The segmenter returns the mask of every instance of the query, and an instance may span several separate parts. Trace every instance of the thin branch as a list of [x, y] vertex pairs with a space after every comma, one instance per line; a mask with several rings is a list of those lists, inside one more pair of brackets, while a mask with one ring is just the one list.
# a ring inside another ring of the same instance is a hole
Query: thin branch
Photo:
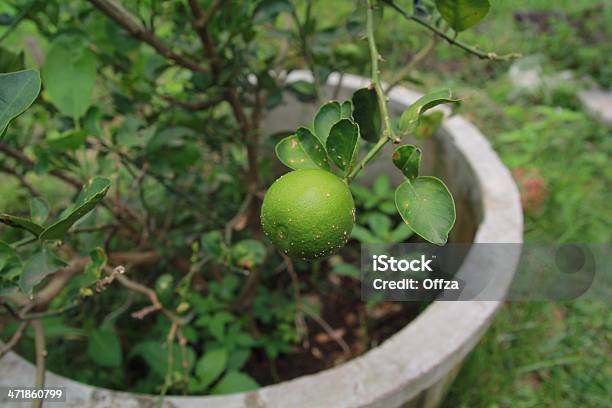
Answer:
[[414, 56], [400, 71], [390, 82], [385, 90], [385, 94], [388, 95], [392, 89], [401, 83], [406, 76], [410, 74], [415, 67], [428, 56], [435, 47], [436, 44], [439, 37], [433, 35], [426, 45], [418, 52]]
[[393, 133], [390, 118], [387, 107], [386, 99], [380, 79], [380, 71], [378, 66], [378, 62], [381, 58], [376, 45], [374, 32], [373, 9], [374, 5], [372, 0], [368, 0], [367, 17], [367, 36], [370, 50], [371, 62], [371, 74], [372, 84], [375, 88], [381, 113], [383, 118], [384, 128], [382, 138], [392, 140], [397, 144], [399, 140]]
[[165, 378], [160, 393], [159, 398], [156, 403], [156, 407], [161, 407], [168, 388], [172, 385], [173, 369], [174, 362], [173, 361], [174, 354], [173, 345], [176, 334], [178, 327], [177, 323], [172, 322], [171, 327], [169, 331], [166, 339], [167, 351], [167, 365]]
[[[45, 379], [45, 361], [47, 354], [44, 330], [41, 320], [33, 320], [31, 323], [34, 330], [36, 359], [36, 378], [35, 385], [38, 390], [44, 389]], [[34, 401], [33, 407], [38, 408], [42, 407], [43, 397]]]
[[292, 260], [287, 256], [279, 251], [280, 254], [283, 258], [289, 274], [291, 278], [296, 305], [296, 311], [295, 320], [296, 330], [299, 336], [304, 339], [304, 347], [309, 349], [308, 334], [308, 328], [303, 315], [304, 310], [303, 308], [299, 283], [299, 279], [294, 267]]
[[420, 17], [409, 13], [393, 1], [391, 0], [385, 0], [385, 3], [395, 10], [405, 18], [413, 21], [428, 29], [451, 44], [456, 46], [471, 54], [483, 59], [507, 61], [521, 57], [522, 55], [518, 53], [511, 53], [503, 55], [498, 55], [494, 52], [487, 52], [479, 50], [474, 46], [469, 45], [458, 40], [456, 38], [457, 33], [452, 37], [448, 35], [443, 31]]
[[[67, 266], [56, 271], [47, 285], [39, 291], [31, 302], [27, 301], [21, 303], [30, 307], [28, 308], [40, 310], [45, 308], [63, 289], [68, 282], [75, 276], [83, 272], [85, 268], [90, 261], [90, 257], [80, 257], [75, 259]], [[144, 252], [129, 252], [109, 254], [109, 262], [113, 264], [117, 264], [135, 266], [148, 266], [157, 264], [161, 258], [159, 254], [155, 251], [148, 251]]]
[[170, 103], [181, 107], [185, 109], [195, 111], [204, 110], [216, 105], [225, 100], [220, 96], [213, 97], [208, 100], [204, 101], [193, 102], [180, 100], [174, 97], [165, 95], [161, 98]]
[[197, 25], [203, 27], [207, 28], [209, 23], [214, 15], [215, 13], [222, 4], [222, 0], [215, 0], [211, 5], [206, 12], [199, 21], [196, 22]]
[[345, 354], [350, 354], [350, 348], [341, 336], [339, 336], [335, 330], [322, 318], [307, 307], [302, 304], [302, 310], [311, 318], [323, 328], [327, 333], [342, 349]]
[[[205, 53], [211, 64], [213, 76], [218, 79], [222, 68], [218, 54], [215, 45], [208, 29], [208, 25], [203, 23], [207, 17], [209, 21], [216, 11], [221, 5], [221, 1], [216, 0], [206, 14], [200, 6], [197, 0], [189, 0], [189, 5], [194, 17], [192, 24], [199, 37], [204, 48]], [[230, 88], [225, 93], [224, 97], [230, 105], [245, 137], [250, 133], [250, 128], [247, 116], [238, 95], [234, 89]]]
[[309, 22], [310, 18], [312, 4], [312, 0], [308, 0], [306, 7], [306, 12], [304, 24], [301, 24], [297, 12], [294, 7], [291, 15], [297, 28], [300, 41], [300, 46], [308, 67], [312, 74], [315, 91], [315, 95], [318, 101], [321, 102], [321, 86], [320, 79], [316, 71], [316, 68], [314, 63], [314, 59], [310, 50], [310, 46], [308, 42], [308, 37], [304, 27]]
[[[31, 168], [35, 167], [35, 163], [28, 157], [20, 151], [3, 144], [0, 144], [0, 151], [6, 155], [11, 157], [24, 164]], [[83, 184], [78, 180], [71, 176], [67, 175], [59, 170], [51, 170], [49, 173], [55, 177], [60, 179], [76, 188], [77, 189], [81, 189]]]
[[17, 345], [20, 340], [25, 332], [25, 331], [30, 323], [29, 321], [22, 321], [13, 335], [8, 342], [7, 341], [1, 349], [0, 347], [0, 359], [13, 348]]
[[[129, 207], [121, 206], [120, 211], [114, 209], [105, 202], [102, 202], [102, 206], [108, 209], [118, 221], [122, 222], [123, 226], [130, 231], [133, 235], [137, 234], [137, 229], [133, 226], [131, 221], [141, 222], [134, 212]], [[3, 144], [0, 144], [0, 152], [15, 159], [30, 168], [34, 168], [36, 163], [20, 151]], [[55, 169], [50, 171], [49, 174], [63, 181], [78, 190], [82, 189], [83, 183], [77, 179], [60, 171]], [[132, 220], [128, 219], [123, 215], [122, 211], [129, 215]]]
[[238, 211], [234, 217], [226, 224], [225, 229], [225, 239], [226, 243], [230, 244], [231, 242], [233, 230], [239, 225], [240, 225], [242, 220], [245, 216], [245, 212], [248, 210], [253, 199], [253, 193], [248, 192]]
[[41, 196], [35, 189], [25, 178], [25, 176], [16, 171], [16, 170], [4, 165], [5, 164], [0, 164], [0, 171], [11, 175], [15, 177], [20, 183], [31, 195], [36, 197]]
[[132, 36], [148, 44], [156, 50], [159, 54], [181, 66], [196, 72], [207, 72], [208, 68], [204, 67], [187, 57], [176, 53], [167, 46], [152, 32], [146, 28], [128, 11], [119, 4], [112, 0], [89, 0], [89, 2], [125, 29]]

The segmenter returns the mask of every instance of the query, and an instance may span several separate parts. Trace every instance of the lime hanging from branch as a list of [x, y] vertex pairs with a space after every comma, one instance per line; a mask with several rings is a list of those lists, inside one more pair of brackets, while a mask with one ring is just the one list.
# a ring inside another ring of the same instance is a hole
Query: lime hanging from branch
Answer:
[[261, 222], [265, 234], [282, 253], [294, 258], [315, 259], [333, 254], [343, 247], [349, 239], [355, 219], [355, 207], [352, 195], [346, 183], [330, 172], [318, 169], [304, 169], [287, 173], [274, 182], [266, 194], [262, 205]]

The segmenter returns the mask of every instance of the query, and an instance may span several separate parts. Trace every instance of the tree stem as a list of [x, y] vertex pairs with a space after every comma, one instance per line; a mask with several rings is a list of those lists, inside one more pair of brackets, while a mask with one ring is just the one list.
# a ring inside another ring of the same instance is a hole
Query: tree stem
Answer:
[[[44, 389], [45, 379], [45, 360], [47, 352], [45, 342], [45, 338], [43, 326], [41, 321], [37, 319], [32, 321], [31, 324], [34, 330], [36, 358], [36, 378], [35, 385], [38, 390]], [[43, 398], [34, 400], [32, 406], [35, 408], [42, 408]]]
[[372, 0], [368, 0], [367, 17], [367, 36], [370, 50], [371, 64], [371, 79], [377, 95], [379, 107], [383, 118], [383, 134], [380, 138], [385, 138], [399, 142], [393, 134], [389, 115], [387, 107], [387, 100], [380, 81], [380, 71], [378, 66], [378, 62], [381, 57], [378, 52], [375, 39], [374, 31], [373, 12], [374, 4]]
[[390, 117], [387, 107], [387, 99], [381, 84], [378, 63], [380, 56], [377, 49], [374, 32], [373, 12], [374, 4], [372, 0], [368, 0], [367, 15], [367, 36], [370, 50], [371, 64], [371, 80], [376, 92], [377, 98], [383, 121], [383, 132], [378, 142], [371, 148], [363, 159], [354, 167], [346, 178], [349, 184], [365, 166], [382, 148], [390, 139], [395, 143], [399, 143], [399, 139], [394, 133], [391, 124]]

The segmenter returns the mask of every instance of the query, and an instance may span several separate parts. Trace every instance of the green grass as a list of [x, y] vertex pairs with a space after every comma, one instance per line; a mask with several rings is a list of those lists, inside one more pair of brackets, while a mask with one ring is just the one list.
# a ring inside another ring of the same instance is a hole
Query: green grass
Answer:
[[543, 303], [517, 303], [505, 306], [484, 338], [468, 358], [467, 362], [460, 372], [447, 397], [443, 407], [602, 407], [608, 405], [612, 389], [612, 372], [609, 362], [612, 326], [608, 308], [604, 302], [577, 301], [565, 304]]

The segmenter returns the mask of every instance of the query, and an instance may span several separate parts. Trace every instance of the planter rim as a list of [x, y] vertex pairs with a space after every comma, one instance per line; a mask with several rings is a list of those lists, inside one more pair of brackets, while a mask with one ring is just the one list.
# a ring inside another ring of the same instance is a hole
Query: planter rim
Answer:
[[[164, 399], [164, 406], [206, 407], [322, 406], [397, 406], [434, 384], [469, 352], [486, 328], [501, 303], [497, 301], [473, 301], [453, 302], [435, 301], [414, 320], [379, 346], [358, 357], [333, 368], [262, 388], [252, 392], [215, 396], [169, 396]], [[444, 120], [441, 131], [460, 152], [469, 164], [479, 186], [483, 216], [475, 235], [473, 243], [522, 243], [523, 220], [519, 193], [509, 171], [503, 164], [486, 139], [472, 123], [457, 115]], [[68, 401], [76, 401], [73, 406], [88, 404], [95, 406], [133, 406], [137, 404], [151, 404], [158, 396], [131, 393], [100, 388], [47, 372], [47, 386], [66, 386]], [[15, 379], [35, 378], [35, 366], [14, 352], [8, 352], [0, 362], [0, 386], [28, 386], [32, 384], [15, 384]], [[353, 75], [332, 73], [326, 85], [335, 88], [341, 80], [342, 87], [354, 90], [370, 85], [369, 79]], [[420, 93], [398, 86], [388, 94], [390, 101], [397, 104], [408, 105], [420, 97]], [[312, 81], [312, 75], [306, 71], [293, 71], [287, 77], [288, 83], [300, 80]]]

